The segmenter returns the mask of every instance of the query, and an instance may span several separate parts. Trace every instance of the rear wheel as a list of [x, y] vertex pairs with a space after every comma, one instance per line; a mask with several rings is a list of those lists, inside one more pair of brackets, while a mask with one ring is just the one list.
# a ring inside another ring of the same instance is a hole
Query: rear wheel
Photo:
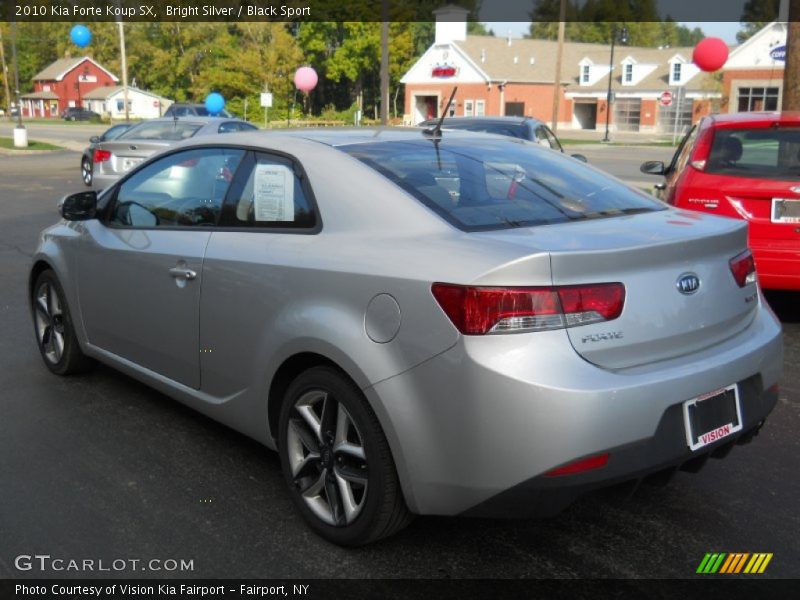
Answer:
[[93, 365], [94, 361], [84, 355], [79, 346], [63, 290], [53, 270], [45, 270], [38, 276], [34, 285], [31, 300], [36, 338], [39, 349], [46, 366], [54, 373], [61, 375], [67, 375], [85, 371]]
[[330, 367], [315, 367], [301, 374], [290, 386], [285, 395], [279, 422], [279, 446], [283, 470], [293, 501], [314, 531], [333, 543], [349, 546], [361, 545], [391, 535], [410, 523], [411, 516], [405, 504], [388, 444], [377, 419], [358, 388], [349, 380]]
[[92, 162], [88, 158], [84, 156], [81, 163], [81, 172], [82, 178], [86, 186], [91, 186], [92, 182], [93, 175], [92, 166]]

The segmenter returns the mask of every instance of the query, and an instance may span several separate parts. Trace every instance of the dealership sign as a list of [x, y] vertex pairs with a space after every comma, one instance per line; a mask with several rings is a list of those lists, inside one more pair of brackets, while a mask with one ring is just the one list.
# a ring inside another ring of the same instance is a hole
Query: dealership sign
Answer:
[[431, 76], [435, 78], [447, 78], [452, 77], [456, 75], [458, 71], [456, 67], [452, 65], [437, 65], [432, 69]]
[[772, 49], [770, 52], [770, 57], [776, 61], [785, 62], [786, 58], [786, 46], [782, 45]]

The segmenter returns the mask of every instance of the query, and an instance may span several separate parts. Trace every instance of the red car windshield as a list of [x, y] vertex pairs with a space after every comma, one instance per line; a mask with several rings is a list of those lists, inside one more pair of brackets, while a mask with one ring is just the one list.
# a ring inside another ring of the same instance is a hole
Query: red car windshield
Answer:
[[800, 179], [800, 126], [779, 126], [767, 128], [743, 128], [731, 129], [723, 128], [716, 131], [705, 171], [714, 174], [753, 178], [762, 178], [784, 180], [793, 180]]

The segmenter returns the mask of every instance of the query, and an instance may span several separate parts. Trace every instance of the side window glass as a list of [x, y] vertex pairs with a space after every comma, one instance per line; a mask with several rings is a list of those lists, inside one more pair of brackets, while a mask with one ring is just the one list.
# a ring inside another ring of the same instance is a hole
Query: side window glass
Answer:
[[553, 132], [546, 126], [542, 126], [546, 136], [552, 149], [557, 150], [563, 152], [563, 148], [562, 148], [560, 143]]
[[539, 126], [540, 127], [536, 127], [534, 134], [535, 134], [535, 141], [539, 144], [547, 148], [551, 148], [550, 142], [545, 132], [543, 127]]
[[313, 228], [317, 221], [315, 212], [293, 163], [290, 159], [268, 154], [256, 153], [248, 162], [247, 168], [242, 168], [242, 176], [238, 177], [228, 196], [220, 225], [231, 227], [286, 228], [290, 229]]
[[687, 134], [677, 149], [669, 166], [668, 171], [669, 172], [677, 171], [678, 172], [682, 171], [691, 153], [699, 129], [696, 124]]
[[143, 168], [121, 184], [111, 211], [110, 222], [118, 226], [139, 227], [213, 226], [218, 223], [223, 201], [244, 152], [238, 149], [206, 148], [188, 150], [167, 156]]
[[222, 134], [224, 133], [228, 133], [240, 131], [239, 123], [232, 121], [228, 122], [221, 123], [218, 129], [218, 133]]

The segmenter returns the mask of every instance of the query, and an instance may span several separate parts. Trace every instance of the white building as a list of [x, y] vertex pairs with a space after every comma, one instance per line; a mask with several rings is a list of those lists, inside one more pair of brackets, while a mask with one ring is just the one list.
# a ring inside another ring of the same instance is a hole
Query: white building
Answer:
[[[83, 105], [86, 109], [91, 110], [111, 119], [125, 119], [124, 94], [124, 88], [120, 86], [108, 86], [95, 89], [83, 96]], [[129, 117], [136, 119], [148, 119], [161, 117], [173, 101], [153, 93], [129, 86], [128, 91]]]

